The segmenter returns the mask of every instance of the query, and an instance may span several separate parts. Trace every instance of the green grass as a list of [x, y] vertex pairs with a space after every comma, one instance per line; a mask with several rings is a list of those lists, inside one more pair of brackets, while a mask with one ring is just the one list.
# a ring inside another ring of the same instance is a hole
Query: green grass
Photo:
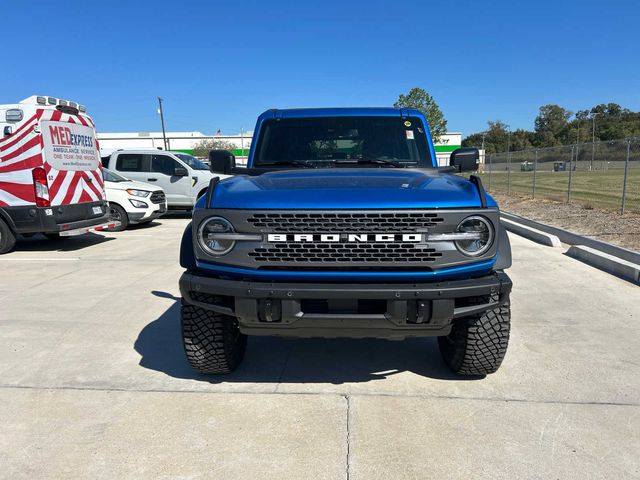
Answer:
[[[571, 171], [571, 203], [578, 203], [597, 208], [619, 210], [621, 206], [624, 173], [622, 169], [607, 171]], [[569, 172], [554, 172], [544, 171], [536, 173], [536, 180], [535, 197], [566, 202], [568, 198]], [[626, 210], [640, 212], [640, 168], [635, 165], [628, 172], [626, 196]], [[532, 196], [534, 173], [517, 171], [510, 174], [511, 192], [516, 194]], [[493, 191], [507, 193], [509, 176], [505, 170], [490, 174], [486, 173], [480, 175], [485, 187], [489, 192]]]

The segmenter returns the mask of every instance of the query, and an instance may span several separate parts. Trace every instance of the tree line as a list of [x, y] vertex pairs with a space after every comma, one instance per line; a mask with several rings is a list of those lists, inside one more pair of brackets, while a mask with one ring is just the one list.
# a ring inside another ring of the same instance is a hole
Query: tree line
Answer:
[[541, 106], [534, 122], [534, 127], [533, 131], [522, 129], [510, 130], [508, 125], [500, 120], [488, 121], [488, 128], [483, 132], [474, 133], [463, 139], [462, 146], [482, 148], [483, 143], [487, 153], [513, 151], [589, 142], [595, 137], [595, 141], [607, 141], [640, 136], [640, 112], [634, 112], [615, 103], [597, 105], [590, 109], [580, 110], [574, 113], [558, 105], [552, 104]]

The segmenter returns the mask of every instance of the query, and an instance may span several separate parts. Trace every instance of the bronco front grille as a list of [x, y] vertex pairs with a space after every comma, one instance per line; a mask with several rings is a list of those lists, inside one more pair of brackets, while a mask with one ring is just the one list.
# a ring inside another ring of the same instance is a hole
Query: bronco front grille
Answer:
[[421, 248], [417, 245], [409, 243], [401, 243], [397, 244], [385, 243], [322, 243], [301, 242], [297, 243], [276, 244], [257, 248], [248, 254], [258, 262], [293, 262], [299, 264], [320, 263], [327, 265], [335, 265], [355, 263], [367, 263], [380, 265], [396, 263], [403, 264], [418, 262], [433, 262], [443, 254], [432, 248]]
[[292, 213], [255, 213], [246, 220], [259, 231], [280, 233], [301, 232], [309, 233], [316, 232], [328, 233], [337, 232], [410, 232], [423, 231], [429, 227], [433, 227], [445, 221], [439, 214], [423, 212], [366, 212], [304, 213], [300, 212]]
[[445, 209], [313, 210], [194, 209], [194, 225], [199, 225], [210, 215], [222, 216], [231, 223], [237, 233], [251, 235], [254, 240], [238, 241], [230, 252], [223, 256], [212, 258], [200, 250], [197, 257], [226, 266], [260, 270], [321, 271], [434, 271], [438, 269], [480, 261], [495, 256], [495, 245], [481, 258], [471, 258], [463, 255], [452, 241], [428, 241], [428, 236], [454, 232], [462, 220], [468, 216], [480, 214], [490, 219], [494, 225], [498, 225], [498, 209], [449, 208]]

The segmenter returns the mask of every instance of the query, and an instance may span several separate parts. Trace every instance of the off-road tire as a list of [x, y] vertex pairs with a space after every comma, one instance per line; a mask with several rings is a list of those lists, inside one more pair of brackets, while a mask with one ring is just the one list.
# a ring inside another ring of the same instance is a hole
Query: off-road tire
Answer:
[[120, 227], [107, 228], [108, 231], [117, 232], [124, 231], [129, 225], [129, 218], [127, 213], [119, 204], [109, 203], [109, 221], [120, 221]]
[[15, 245], [16, 241], [16, 236], [6, 222], [0, 218], [0, 254], [7, 253], [12, 250]]
[[[496, 372], [502, 363], [507, 350], [510, 331], [510, 306], [508, 298], [506, 303], [494, 309], [475, 315], [454, 320], [451, 333], [447, 336], [438, 338], [439, 349], [444, 360], [451, 370], [458, 374], [482, 376]], [[485, 297], [476, 303], [483, 303], [487, 301]], [[497, 295], [492, 298], [497, 301]]]
[[207, 374], [227, 374], [235, 370], [242, 360], [246, 351], [247, 336], [241, 333], [235, 318], [206, 310], [195, 306], [183, 303], [181, 309], [181, 325], [184, 348], [189, 363], [193, 369], [200, 373]]

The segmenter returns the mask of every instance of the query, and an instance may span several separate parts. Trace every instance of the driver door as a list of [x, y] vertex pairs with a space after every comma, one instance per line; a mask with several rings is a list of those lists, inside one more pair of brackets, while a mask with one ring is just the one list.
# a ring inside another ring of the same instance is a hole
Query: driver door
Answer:
[[[187, 167], [170, 156], [165, 154], [153, 154], [151, 157], [150, 173], [147, 181], [153, 185], [156, 185], [164, 190], [167, 198], [167, 204], [175, 206], [188, 206], [192, 205], [191, 194], [191, 177]], [[181, 173], [186, 173], [186, 175], [181, 175]]]

